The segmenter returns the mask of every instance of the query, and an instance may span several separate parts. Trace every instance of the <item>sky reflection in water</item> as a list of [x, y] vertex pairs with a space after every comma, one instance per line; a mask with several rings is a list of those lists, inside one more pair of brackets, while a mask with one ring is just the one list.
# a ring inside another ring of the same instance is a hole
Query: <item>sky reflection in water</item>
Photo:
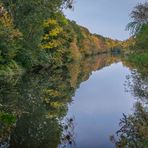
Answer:
[[77, 89], [75, 97], [73, 97], [73, 101], [69, 108], [68, 112], [67, 117], [75, 116], [75, 132], [76, 138], [75, 140], [77, 148], [96, 148], [100, 147], [105, 148], [111, 148], [115, 146], [109, 141], [109, 136], [117, 131], [119, 127], [119, 121], [122, 116], [122, 113], [128, 114], [132, 112], [134, 101], [130, 93], [125, 93], [124, 83], [126, 79], [126, 75], [130, 74], [130, 70], [126, 67], [125, 68], [121, 62], [115, 63], [98, 71], [92, 73], [89, 79], [81, 84], [79, 89]]

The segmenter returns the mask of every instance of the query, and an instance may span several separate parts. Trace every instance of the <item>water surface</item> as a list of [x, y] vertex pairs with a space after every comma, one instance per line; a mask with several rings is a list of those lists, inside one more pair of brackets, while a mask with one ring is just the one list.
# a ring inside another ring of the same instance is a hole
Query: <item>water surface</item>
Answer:
[[[123, 113], [127, 115], [131, 114], [133, 111], [133, 106], [135, 102], [133, 98], [133, 93], [125, 91], [125, 81], [127, 80], [127, 76], [131, 74], [130, 65], [125, 67], [125, 62], [118, 57], [107, 54], [101, 54], [103, 55], [94, 56], [85, 58], [78, 62], [68, 63], [62, 67], [51, 69], [37, 73], [27, 73], [20, 77], [17, 76], [10, 79], [0, 78], [0, 147], [39, 148], [43, 147], [44, 148], [70, 147], [83, 148], [111, 148], [115, 147], [110, 140], [110, 135], [114, 134], [119, 128], [119, 123]], [[134, 83], [138, 85], [142, 83]]]
[[123, 113], [128, 114], [132, 112], [133, 105], [134, 101], [132, 96], [130, 93], [126, 93], [124, 85], [126, 78], [126, 76], [130, 74], [129, 68], [123, 66], [122, 62], [117, 62], [119, 63], [114, 63], [106, 67], [96, 71], [92, 73], [88, 80], [82, 83], [81, 84], [79, 90], [78, 88], [75, 95], [73, 98], [73, 102], [69, 106], [69, 110], [67, 116], [68, 118], [73, 117], [74, 119], [74, 124], [75, 130], [74, 128], [75, 143], [76, 147], [81, 148], [99, 148], [97, 147], [104, 148], [111, 148], [116, 147], [109, 141], [109, 136], [116, 132], [119, 127], [119, 121]]

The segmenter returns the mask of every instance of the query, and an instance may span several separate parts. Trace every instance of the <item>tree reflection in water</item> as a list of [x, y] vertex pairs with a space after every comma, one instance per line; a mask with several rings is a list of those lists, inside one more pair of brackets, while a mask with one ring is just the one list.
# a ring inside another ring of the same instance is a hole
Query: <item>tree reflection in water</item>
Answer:
[[76, 136], [74, 131], [75, 127], [75, 119], [74, 117], [70, 118], [67, 118], [67, 116], [63, 123], [63, 132], [61, 140], [61, 145], [60, 143], [59, 148], [68, 148], [66, 147], [74, 148], [76, 147], [75, 140], [76, 137], [74, 136]]
[[119, 59], [113, 56], [109, 55], [100, 55], [97, 56], [85, 58], [78, 62], [68, 63], [56, 69], [50, 69], [45, 71], [41, 71], [37, 74], [27, 73], [21, 77], [11, 78], [12, 79], [4, 78], [0, 78], [0, 148], [2, 146], [15, 148], [17, 147], [22, 148], [20, 147], [38, 148], [42, 147], [47, 148], [57, 148], [61, 142], [63, 144], [69, 144], [74, 147], [74, 122], [73, 118], [67, 120], [66, 125], [61, 124], [62, 120], [66, 114], [68, 109], [68, 105], [71, 101], [76, 89], [79, 87], [80, 83], [88, 79], [92, 72], [98, 69], [100, 69], [114, 62], [119, 61]]
[[116, 138], [115, 136], [111, 136], [110, 138], [112, 142], [116, 145], [117, 148], [122, 148], [126, 147], [133, 148], [147, 148], [148, 146], [148, 78], [147, 73], [146, 75], [148, 69], [144, 69], [147, 71], [143, 71], [143, 69], [141, 66], [141, 72], [140, 74], [140, 69], [136, 70], [133, 70], [131, 76], [127, 76], [127, 82], [126, 82], [128, 89], [128, 91], [131, 91], [136, 100], [136, 102], [134, 106], [134, 113], [128, 116], [124, 114], [123, 115], [122, 119], [120, 119], [120, 123], [119, 124], [121, 128], [116, 132]]

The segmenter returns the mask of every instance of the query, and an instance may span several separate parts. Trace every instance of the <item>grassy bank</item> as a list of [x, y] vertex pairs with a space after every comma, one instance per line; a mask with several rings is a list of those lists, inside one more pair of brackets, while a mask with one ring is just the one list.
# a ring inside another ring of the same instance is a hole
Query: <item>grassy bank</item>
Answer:
[[132, 63], [134, 63], [138, 65], [144, 66], [148, 66], [148, 53], [135, 53], [131, 55], [128, 57], [128, 60]]

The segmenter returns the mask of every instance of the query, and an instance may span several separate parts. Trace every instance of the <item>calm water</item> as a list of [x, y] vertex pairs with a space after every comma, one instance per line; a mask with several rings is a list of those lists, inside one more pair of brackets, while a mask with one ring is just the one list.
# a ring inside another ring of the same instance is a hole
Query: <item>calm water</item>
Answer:
[[[54, 69], [48, 71], [40, 72], [37, 74], [25, 74], [21, 77], [16, 77], [8, 79], [1, 78], [0, 81], [0, 147], [3, 148], [9, 147], [16, 148], [60, 148], [64, 147], [69, 148], [69, 147], [84, 148], [112, 148], [116, 146], [110, 141], [110, 136], [116, 133], [119, 128], [119, 123], [123, 113], [127, 115], [134, 113], [133, 107], [135, 103], [134, 96], [135, 91], [126, 91], [127, 87], [125, 84], [127, 80], [132, 80], [127, 76], [132, 75], [131, 67], [124, 62], [121, 62], [120, 58], [105, 54], [102, 55], [86, 58], [79, 62], [70, 63], [60, 68]], [[141, 88], [135, 85], [133, 88]], [[134, 83], [137, 84], [141, 84], [142, 87], [142, 83]]]
[[75, 144], [77, 148], [111, 148], [116, 147], [109, 141], [109, 135], [116, 132], [119, 127], [119, 121], [122, 116], [122, 113], [128, 114], [132, 112], [134, 101], [130, 93], [125, 93], [125, 89], [124, 84], [126, 80], [126, 76], [130, 74], [129, 68], [123, 66], [122, 62], [118, 62], [94, 72], [92, 74], [87, 81], [81, 83], [80, 88], [78, 88], [71, 104], [68, 111], [67, 118], [74, 117], [74, 136]]

